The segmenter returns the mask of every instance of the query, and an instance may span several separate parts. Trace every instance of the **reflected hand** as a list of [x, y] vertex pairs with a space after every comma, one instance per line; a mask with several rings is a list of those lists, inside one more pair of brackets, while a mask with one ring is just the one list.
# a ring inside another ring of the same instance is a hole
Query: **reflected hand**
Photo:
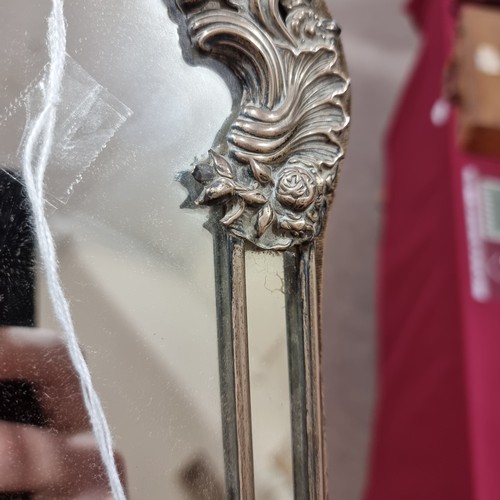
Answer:
[[[34, 388], [37, 399], [40, 403], [45, 423], [44, 427], [0, 421], [0, 492], [31, 492], [33, 500], [98, 500], [111, 499], [106, 474], [94, 439], [80, 389], [79, 381], [73, 369], [64, 344], [53, 332], [32, 328], [0, 327], [0, 382], [19, 380], [28, 381]], [[123, 477], [123, 465], [119, 459], [118, 466]], [[15, 400], [6, 404], [16, 404]]]

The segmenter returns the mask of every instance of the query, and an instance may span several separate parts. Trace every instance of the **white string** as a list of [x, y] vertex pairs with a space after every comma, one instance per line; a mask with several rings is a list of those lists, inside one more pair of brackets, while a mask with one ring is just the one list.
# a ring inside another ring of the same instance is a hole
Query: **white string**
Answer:
[[47, 82], [44, 89], [43, 109], [29, 128], [23, 156], [23, 173], [28, 197], [32, 206], [34, 226], [36, 234], [41, 263], [45, 273], [48, 290], [55, 316], [64, 335], [71, 360], [80, 379], [84, 400], [102, 459], [108, 476], [112, 494], [115, 500], [127, 500], [121, 484], [114, 457], [111, 433], [98, 396], [93, 386], [89, 370], [79, 346], [71, 315], [68, 301], [64, 294], [60, 280], [55, 245], [45, 214], [44, 193], [44, 178], [52, 147], [57, 109], [60, 98], [66, 55], [66, 28], [63, 10], [64, 0], [53, 0], [51, 13], [48, 22], [47, 42], [50, 60]]

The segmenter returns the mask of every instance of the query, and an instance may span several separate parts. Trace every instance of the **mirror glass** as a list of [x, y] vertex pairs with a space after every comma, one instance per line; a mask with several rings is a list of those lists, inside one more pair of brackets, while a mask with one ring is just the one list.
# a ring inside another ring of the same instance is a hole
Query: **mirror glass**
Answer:
[[[232, 99], [227, 86], [215, 71], [188, 65], [182, 57], [177, 26], [169, 17], [169, 7], [161, 0], [71, 0], [65, 4], [68, 37], [66, 69], [53, 149], [46, 182], [47, 211], [57, 246], [63, 284], [71, 304], [77, 332], [113, 432], [116, 447], [124, 458], [129, 498], [174, 499], [223, 498], [224, 473], [221, 426], [212, 236], [203, 226], [208, 216], [205, 210], [180, 209], [188, 194], [179, 181], [180, 172], [188, 170], [195, 158], [205, 154], [231, 111]], [[48, 59], [45, 39], [51, 0], [2, 1], [0, 65], [0, 163], [5, 172], [19, 171], [26, 125], [39, 112]], [[36, 325], [58, 331], [41, 276], [37, 276]]]
[[251, 391], [254, 468], [256, 498], [263, 500], [285, 500], [293, 498], [293, 472], [287, 346], [284, 283], [283, 257], [281, 253], [246, 251], [246, 261], [250, 383]]

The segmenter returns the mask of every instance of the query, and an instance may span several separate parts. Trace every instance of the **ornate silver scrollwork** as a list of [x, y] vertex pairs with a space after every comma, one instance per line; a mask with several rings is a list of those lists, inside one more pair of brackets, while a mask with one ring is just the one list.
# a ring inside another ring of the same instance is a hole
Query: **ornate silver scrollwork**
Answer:
[[193, 175], [198, 183], [197, 204], [202, 206], [222, 204], [226, 212], [221, 221], [231, 233], [250, 241], [262, 249], [282, 250], [312, 240], [322, 232], [328, 208], [332, 200], [346, 141], [349, 121], [350, 86], [339, 37], [340, 31], [336, 23], [320, 14], [310, 0], [230, 0], [208, 1], [178, 0], [188, 19], [188, 33], [193, 45], [201, 52], [222, 61], [239, 79], [243, 88], [240, 108], [225, 137], [194, 169]]

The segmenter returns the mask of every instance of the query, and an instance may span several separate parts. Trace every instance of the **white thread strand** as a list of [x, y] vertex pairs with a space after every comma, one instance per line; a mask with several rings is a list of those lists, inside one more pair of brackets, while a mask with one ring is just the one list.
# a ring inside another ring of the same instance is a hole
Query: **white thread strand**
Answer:
[[45, 214], [44, 191], [44, 178], [52, 148], [57, 109], [60, 98], [66, 55], [66, 29], [63, 8], [64, 0], [53, 0], [51, 13], [48, 22], [47, 42], [50, 60], [47, 83], [44, 89], [43, 109], [29, 129], [23, 156], [23, 173], [27, 194], [31, 204], [33, 213], [33, 221], [41, 261], [46, 277], [48, 291], [57, 321], [65, 338], [70, 358], [79, 377], [85, 404], [108, 477], [111, 491], [115, 500], [127, 500], [118, 473], [114, 457], [111, 433], [99, 398], [93, 386], [89, 370], [78, 343], [68, 302], [64, 294], [60, 279], [55, 244]]

